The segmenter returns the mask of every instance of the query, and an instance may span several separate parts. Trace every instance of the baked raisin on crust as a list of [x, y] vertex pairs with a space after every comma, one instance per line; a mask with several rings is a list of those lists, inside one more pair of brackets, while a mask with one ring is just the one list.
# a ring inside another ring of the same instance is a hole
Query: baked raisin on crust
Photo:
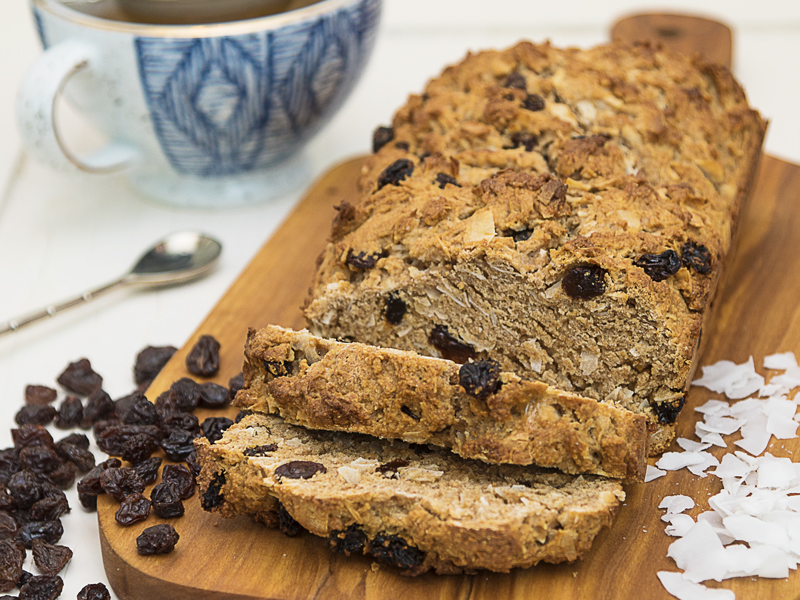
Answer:
[[319, 338], [308, 333], [271, 326], [249, 332], [245, 346], [244, 385], [233, 403], [245, 410], [281, 415], [289, 423], [315, 429], [347, 431], [416, 443], [429, 443], [452, 450], [460, 456], [494, 463], [529, 464], [557, 468], [570, 474], [591, 473], [641, 482], [645, 475], [648, 437], [645, 417], [609, 403], [601, 403], [502, 371], [494, 360], [462, 364], [409, 352]]
[[400, 109], [363, 168], [359, 196], [342, 201], [304, 311], [312, 333], [463, 361], [493, 358], [506, 371], [647, 415], [651, 453], [663, 452], [674, 435], [674, 424], [696, 363], [700, 333], [731, 245], [738, 214], [755, 172], [766, 124], [748, 105], [743, 91], [727, 70], [648, 45], [614, 44], [587, 50], [557, 48], [523, 42], [510, 49], [473, 54], [432, 81]]
[[595, 476], [572, 476], [529, 467], [487, 464], [459, 458], [443, 450], [337, 432], [315, 432], [286, 424], [278, 417], [252, 414], [227, 430], [222, 439], [211, 445], [202, 437], [195, 442], [202, 471], [198, 479], [203, 507], [229, 518], [242, 513], [294, 536], [303, 529], [327, 539], [332, 550], [346, 555], [365, 554], [399, 568], [407, 575], [416, 575], [432, 570], [441, 573], [459, 573], [485, 569], [504, 572], [516, 567], [528, 567], [542, 561], [553, 563], [576, 560], [586, 553], [602, 526], [609, 526], [624, 495], [619, 482]]

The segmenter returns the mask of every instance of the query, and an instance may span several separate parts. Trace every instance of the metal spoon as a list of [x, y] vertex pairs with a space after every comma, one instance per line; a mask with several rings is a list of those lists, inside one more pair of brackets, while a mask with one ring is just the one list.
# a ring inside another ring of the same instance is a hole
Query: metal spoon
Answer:
[[214, 239], [196, 232], [186, 231], [173, 234], [158, 242], [142, 256], [130, 271], [115, 281], [84, 293], [76, 297], [10, 321], [0, 328], [0, 336], [19, 329], [41, 319], [53, 316], [69, 308], [86, 303], [117, 288], [125, 286], [135, 286], [152, 288], [172, 285], [187, 282], [205, 275], [216, 265], [222, 249], [221, 243]]

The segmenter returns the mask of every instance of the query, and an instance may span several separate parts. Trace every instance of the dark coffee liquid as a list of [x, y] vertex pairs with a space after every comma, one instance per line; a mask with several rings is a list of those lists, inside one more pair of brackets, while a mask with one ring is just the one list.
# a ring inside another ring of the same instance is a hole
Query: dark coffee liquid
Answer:
[[322, 0], [95, 0], [59, 0], [62, 4], [76, 11], [105, 19], [135, 23], [152, 24], [200, 24], [235, 21], [256, 18], [286, 12], [317, 3]]

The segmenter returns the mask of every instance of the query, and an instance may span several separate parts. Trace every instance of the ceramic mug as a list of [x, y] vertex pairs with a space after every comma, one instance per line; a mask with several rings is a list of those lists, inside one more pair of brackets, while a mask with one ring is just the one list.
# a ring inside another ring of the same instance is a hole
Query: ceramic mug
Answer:
[[[339, 108], [361, 74], [373, 45], [380, 12], [380, 0], [323, 0], [301, 9], [253, 19], [204, 25], [152, 25], [98, 18], [75, 10], [56, 0], [30, 0], [37, 29], [45, 50], [24, 78], [17, 100], [17, 116], [25, 146], [37, 160], [58, 168], [77, 169], [91, 173], [107, 173], [125, 170], [134, 187], [150, 196], [174, 205], [201, 207], [229, 206], [260, 201], [287, 191], [303, 177], [297, 152]], [[108, 146], [89, 156], [77, 156], [64, 144], [57, 122], [58, 99], [62, 95], [112, 140]]]

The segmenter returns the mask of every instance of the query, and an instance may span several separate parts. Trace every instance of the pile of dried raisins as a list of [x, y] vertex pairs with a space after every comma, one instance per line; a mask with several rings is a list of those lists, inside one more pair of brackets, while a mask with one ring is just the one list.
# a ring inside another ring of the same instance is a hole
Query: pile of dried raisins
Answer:
[[[71, 510], [64, 490], [71, 488], [79, 474], [84, 476], [77, 483], [79, 501], [85, 510], [96, 510], [98, 494], [108, 494], [120, 503], [114, 518], [125, 527], [146, 520], [151, 512], [163, 519], [179, 518], [184, 512], [183, 500], [193, 496], [199, 469], [192, 440], [205, 435], [213, 443], [233, 421], [223, 417], [209, 417], [201, 423], [193, 413], [196, 408], [225, 408], [242, 385], [242, 374], [230, 380], [228, 388], [212, 382], [201, 383], [182, 377], [152, 403], [142, 394], [176, 351], [174, 347], [148, 347], [138, 354], [134, 368], [135, 392], [114, 401], [102, 388], [103, 379], [85, 358], [70, 364], [56, 380], [68, 393], [55, 408], [58, 391], [43, 385], [27, 385], [24, 405], [14, 417], [18, 427], [12, 430], [13, 447], [0, 450], [0, 595], [19, 587], [19, 600], [54, 600], [64, 588], [59, 574], [72, 557], [72, 550], [58, 543], [64, 531], [60, 517]], [[219, 368], [219, 344], [212, 336], [202, 336], [185, 360], [190, 373], [203, 377], [215, 376]], [[145, 555], [171, 553], [180, 537], [171, 524], [161, 524], [146, 528], [136, 540], [138, 553]], [[111, 457], [97, 465], [87, 435], [73, 431], [56, 442], [45, 426], [52, 425], [59, 429], [91, 429], [97, 446]], [[103, 583], [86, 585], [78, 594], [78, 600], [101, 600], [111, 598]], [[27, 549], [32, 551], [34, 563], [41, 575], [34, 575], [22, 569]], [[161, 479], [146, 496], [146, 487], [157, 482], [162, 461], [159, 451], [176, 464], [166, 464], [161, 471]]]

